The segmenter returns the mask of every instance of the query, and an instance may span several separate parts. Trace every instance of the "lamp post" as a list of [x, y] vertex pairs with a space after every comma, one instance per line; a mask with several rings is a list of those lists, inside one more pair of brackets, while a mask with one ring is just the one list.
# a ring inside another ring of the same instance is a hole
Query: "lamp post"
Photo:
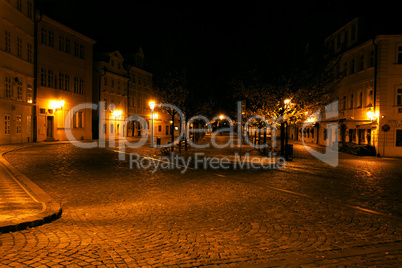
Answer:
[[[281, 155], [286, 156], [286, 150], [285, 146], [289, 145], [288, 144], [288, 128], [287, 117], [283, 124], [281, 124]], [[290, 107], [291, 101], [290, 99], [285, 99], [284, 102], [283, 117], [287, 116], [285, 114], [286, 110]], [[285, 131], [285, 127], [286, 125], [286, 129]]]
[[154, 148], [153, 130], [154, 113], [155, 102], [151, 101], [150, 103], [149, 101], [149, 105], [151, 110], [151, 148]]

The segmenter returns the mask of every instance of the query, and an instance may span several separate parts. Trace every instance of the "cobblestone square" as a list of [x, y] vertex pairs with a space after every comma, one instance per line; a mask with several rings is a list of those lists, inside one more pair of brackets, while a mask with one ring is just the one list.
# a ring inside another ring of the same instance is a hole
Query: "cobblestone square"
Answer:
[[159, 170], [153, 174], [150, 170], [130, 168], [128, 160], [119, 162], [117, 153], [107, 149], [81, 149], [69, 143], [62, 143], [24, 148], [5, 154], [5, 158], [58, 202], [64, 210], [61, 218], [46, 224], [21, 231], [0, 234], [0, 267], [252, 267], [344, 267], [399, 267], [402, 263], [401, 201], [400, 194], [402, 172], [400, 168], [402, 161], [394, 158], [358, 157], [344, 154], [340, 155], [339, 167], [330, 167], [309, 155], [301, 144], [294, 144], [295, 160], [286, 163], [286, 168], [277, 170], [192, 170], [182, 173], [178, 170]]

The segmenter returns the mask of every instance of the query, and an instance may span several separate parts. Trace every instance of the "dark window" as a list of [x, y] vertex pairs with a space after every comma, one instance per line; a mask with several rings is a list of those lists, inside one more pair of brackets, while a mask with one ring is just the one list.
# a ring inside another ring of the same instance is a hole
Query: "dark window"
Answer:
[[396, 146], [401, 147], [402, 145], [402, 130], [396, 130]]

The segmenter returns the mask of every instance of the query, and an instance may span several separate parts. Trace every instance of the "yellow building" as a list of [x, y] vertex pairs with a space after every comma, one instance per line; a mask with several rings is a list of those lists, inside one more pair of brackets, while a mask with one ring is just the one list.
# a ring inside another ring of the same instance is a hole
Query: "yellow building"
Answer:
[[[92, 110], [88, 109], [83, 109], [77, 110], [73, 108], [79, 105], [87, 103], [92, 103], [92, 82], [93, 48], [95, 41], [61, 24], [46, 16], [42, 16], [38, 18], [37, 35], [38, 45], [37, 68], [37, 108], [36, 112], [37, 118], [37, 141], [67, 140], [66, 131], [71, 132], [75, 139], [92, 139]], [[65, 123], [66, 116], [70, 116], [70, 125], [66, 126]]]
[[0, 47], [0, 144], [23, 143], [33, 141], [33, 104], [34, 98], [33, 94], [34, 72], [34, 11], [33, 0], [0, 0], [0, 34], [1, 38]]

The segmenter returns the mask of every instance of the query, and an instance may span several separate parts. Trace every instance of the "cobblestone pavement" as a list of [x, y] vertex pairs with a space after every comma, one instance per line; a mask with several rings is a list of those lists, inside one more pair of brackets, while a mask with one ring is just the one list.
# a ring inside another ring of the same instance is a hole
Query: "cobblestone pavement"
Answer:
[[339, 167], [332, 168], [313, 158], [299, 145], [295, 145], [295, 159], [280, 170], [189, 170], [183, 174], [178, 170], [160, 170], [154, 173], [149, 170], [130, 169], [128, 161], [118, 161], [118, 155], [106, 149], [80, 149], [70, 144], [58, 144], [24, 149], [6, 154], [5, 158], [24, 173], [63, 206], [63, 217], [51, 223], [22, 231], [0, 235], [0, 267], [187, 267], [208, 266], [231, 267], [266, 267], [285, 266], [308, 267], [370, 266], [397, 267], [402, 265], [401, 199], [400, 195], [401, 159], [358, 158], [342, 154]]

